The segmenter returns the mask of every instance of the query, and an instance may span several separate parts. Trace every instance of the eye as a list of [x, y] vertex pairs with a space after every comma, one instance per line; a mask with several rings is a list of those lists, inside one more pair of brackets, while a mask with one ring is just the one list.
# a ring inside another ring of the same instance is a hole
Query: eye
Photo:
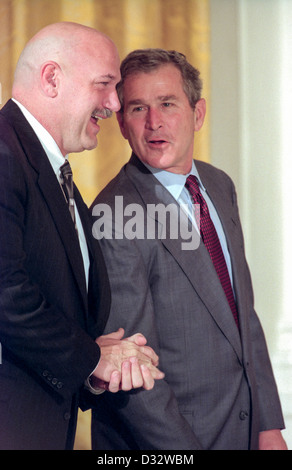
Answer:
[[144, 110], [145, 108], [145, 107], [141, 105], [142, 106], [137, 106], [133, 108], [132, 107], [132, 112], [140, 112]]
[[166, 108], [172, 107], [173, 105], [173, 103], [167, 102], [163, 103], [162, 102], [162, 106]]
[[109, 81], [95, 81], [93, 85], [94, 85], [95, 88], [100, 88], [98, 89], [106, 87], [109, 85]]

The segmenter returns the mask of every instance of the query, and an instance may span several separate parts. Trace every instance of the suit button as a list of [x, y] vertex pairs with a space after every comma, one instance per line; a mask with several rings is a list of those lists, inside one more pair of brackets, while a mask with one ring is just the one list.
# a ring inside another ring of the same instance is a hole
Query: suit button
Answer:
[[58, 382], [56, 386], [59, 390], [60, 389], [63, 387], [63, 383], [62, 382]]
[[240, 410], [239, 418], [240, 416], [240, 420], [244, 420], [248, 418], [248, 412], [243, 410], [241, 412]]
[[52, 380], [52, 384], [55, 385], [58, 383], [58, 382], [57, 378], [53, 378]]
[[70, 419], [71, 415], [70, 412], [65, 412], [64, 415], [64, 420], [66, 420], [66, 421]]
[[46, 370], [44, 370], [42, 374], [44, 376], [42, 377], [47, 377], [49, 374], [50, 373]]

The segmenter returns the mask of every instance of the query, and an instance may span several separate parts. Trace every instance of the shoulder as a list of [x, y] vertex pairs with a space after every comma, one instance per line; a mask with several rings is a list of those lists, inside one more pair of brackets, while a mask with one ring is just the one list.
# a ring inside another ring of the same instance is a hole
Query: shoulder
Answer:
[[219, 178], [221, 179], [232, 183], [232, 180], [230, 176], [224, 171], [216, 167], [209, 163], [202, 161], [198, 160], [194, 160], [200, 176], [207, 176], [211, 178]]
[[91, 207], [95, 206], [97, 204], [107, 204], [113, 206], [115, 202], [117, 196], [122, 197], [126, 199], [128, 204], [130, 201], [136, 202], [138, 193], [136, 187], [127, 173], [127, 163], [120, 171], [105, 187], [98, 195], [94, 201]]
[[22, 166], [23, 154], [23, 150], [21, 144], [13, 127], [5, 117], [3, 114], [0, 114], [0, 160], [1, 174], [4, 180], [8, 177], [11, 178], [15, 175], [21, 170]]
[[199, 174], [206, 188], [212, 187], [224, 189], [233, 193], [235, 191], [235, 187], [233, 182], [230, 176], [224, 171], [214, 166], [209, 163], [197, 160], [195, 160], [195, 164], [197, 168]]
[[17, 105], [11, 100], [9, 100], [0, 111], [0, 153], [1, 159], [5, 159], [9, 154], [10, 158], [15, 157], [16, 160], [20, 160], [24, 152], [22, 141], [18, 132], [22, 129], [26, 137], [28, 138], [28, 132], [29, 126], [26, 120]]
[[0, 115], [0, 146], [1, 154], [6, 153], [15, 146], [17, 142], [17, 138], [16, 133], [12, 125], [3, 112], [1, 110]]

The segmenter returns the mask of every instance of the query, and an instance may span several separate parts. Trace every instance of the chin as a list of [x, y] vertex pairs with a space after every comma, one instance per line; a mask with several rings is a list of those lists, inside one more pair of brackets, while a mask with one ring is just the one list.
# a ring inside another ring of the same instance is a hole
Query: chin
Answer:
[[93, 138], [95, 139], [92, 139], [84, 145], [83, 151], [84, 150], [92, 150], [96, 148], [98, 144], [98, 142], [97, 138]]
[[168, 170], [166, 169], [172, 166], [172, 162], [168, 159], [164, 159], [163, 156], [157, 156], [156, 158], [154, 157], [150, 159], [145, 159], [145, 162], [149, 164], [151, 166], [158, 169], [163, 170]]

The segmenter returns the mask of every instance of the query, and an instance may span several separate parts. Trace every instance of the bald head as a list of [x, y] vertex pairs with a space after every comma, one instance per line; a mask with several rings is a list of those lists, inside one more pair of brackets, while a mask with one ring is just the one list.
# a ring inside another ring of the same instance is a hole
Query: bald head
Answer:
[[13, 94], [20, 88], [30, 87], [34, 81], [42, 65], [48, 61], [53, 61], [62, 66], [74, 64], [75, 59], [81, 54], [85, 54], [89, 43], [95, 44], [95, 48], [101, 47], [106, 43], [114, 45], [110, 38], [95, 29], [80, 24], [69, 22], [61, 22], [53, 24], [47, 26], [38, 32], [26, 45], [20, 56], [16, 67], [13, 88]]
[[[97, 142], [96, 135], [99, 129], [97, 124], [98, 118], [109, 116], [109, 111], [117, 111], [120, 106], [116, 91], [116, 85], [120, 79], [119, 62], [119, 56], [116, 47], [111, 39], [104, 34], [92, 28], [79, 24], [67, 22], [62, 22], [47, 26], [40, 31], [28, 42], [19, 59], [15, 72], [12, 96], [26, 107], [54, 138], [63, 153], [76, 152], [96, 147]], [[82, 143], [72, 142], [74, 133], [89, 138], [84, 138]], [[70, 133], [72, 137], [70, 143], [67, 138]], [[75, 128], [79, 122], [79, 129]]]

